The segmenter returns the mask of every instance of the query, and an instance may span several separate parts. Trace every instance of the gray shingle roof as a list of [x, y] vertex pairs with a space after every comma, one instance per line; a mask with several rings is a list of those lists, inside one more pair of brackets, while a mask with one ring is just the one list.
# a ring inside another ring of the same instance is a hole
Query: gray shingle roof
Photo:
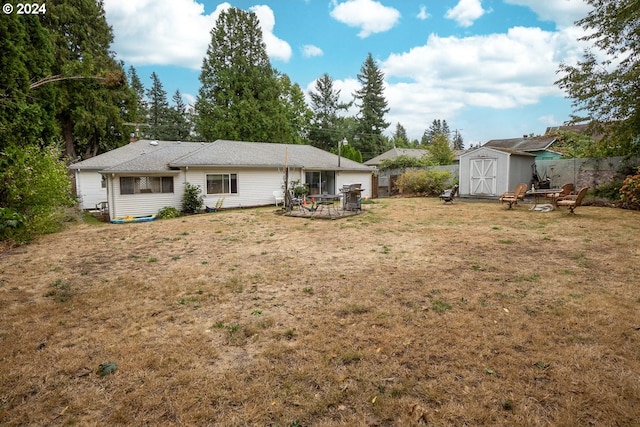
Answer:
[[401, 155], [413, 157], [418, 158], [422, 158], [425, 154], [429, 154], [427, 150], [423, 149], [397, 148], [395, 147], [363, 163], [370, 166], [376, 165], [380, 165], [381, 161], [387, 159], [393, 159]]
[[87, 169], [117, 173], [166, 172], [174, 168], [202, 166], [257, 167], [283, 167], [287, 156], [289, 167], [303, 167], [307, 169], [334, 170], [370, 171], [370, 167], [342, 157], [338, 169], [338, 156], [309, 145], [281, 144], [219, 140], [210, 143], [200, 142], [156, 141], [140, 140], [70, 166], [71, 169]]
[[521, 151], [538, 151], [547, 149], [558, 139], [554, 136], [541, 136], [537, 137], [527, 137], [507, 139], [490, 140], [483, 145], [486, 147], [510, 149]]
[[367, 166], [342, 157], [340, 161], [341, 165], [338, 169], [338, 156], [309, 145], [287, 144], [218, 140], [209, 144], [205, 144], [204, 149], [189, 154], [170, 163], [173, 167], [214, 166], [254, 167], [282, 167], [286, 162], [291, 167], [303, 167], [307, 169], [332, 170], [372, 170]]

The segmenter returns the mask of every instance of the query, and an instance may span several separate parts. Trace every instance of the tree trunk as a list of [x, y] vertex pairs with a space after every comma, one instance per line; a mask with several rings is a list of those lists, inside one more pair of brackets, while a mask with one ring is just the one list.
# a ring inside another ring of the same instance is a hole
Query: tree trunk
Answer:
[[62, 134], [65, 144], [65, 156], [75, 162], [76, 157], [77, 157], [74, 145], [73, 128], [73, 123], [71, 119], [67, 117], [63, 117], [61, 121], [63, 124], [62, 129]]

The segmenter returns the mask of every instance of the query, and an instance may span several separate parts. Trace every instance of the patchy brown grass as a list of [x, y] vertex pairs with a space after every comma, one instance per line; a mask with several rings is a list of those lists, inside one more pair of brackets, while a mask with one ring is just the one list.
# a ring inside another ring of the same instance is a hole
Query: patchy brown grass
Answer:
[[[276, 216], [273, 208], [230, 211], [141, 224], [111, 225], [82, 225], [0, 254], [0, 425], [56, 425], [379, 426], [519, 425], [538, 426], [637, 425], [640, 415], [640, 247], [640, 216], [638, 212], [581, 206], [574, 217], [561, 210], [549, 213], [529, 212], [524, 205], [508, 212], [496, 202], [459, 202], [447, 206], [432, 198], [378, 200], [359, 216], [331, 221]], [[102, 377], [96, 373], [101, 363], [116, 362], [116, 372]]]

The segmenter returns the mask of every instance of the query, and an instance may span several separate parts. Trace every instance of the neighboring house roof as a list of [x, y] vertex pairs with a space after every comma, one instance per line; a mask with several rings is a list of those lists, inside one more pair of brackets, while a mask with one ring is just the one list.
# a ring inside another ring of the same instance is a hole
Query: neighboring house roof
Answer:
[[281, 144], [219, 140], [210, 143], [200, 142], [158, 141], [140, 140], [87, 160], [70, 165], [70, 169], [90, 169], [108, 173], [140, 173], [167, 172], [179, 167], [216, 166], [241, 167], [283, 167], [286, 161], [290, 167], [303, 167], [307, 169], [334, 170], [371, 171], [370, 167], [342, 157], [338, 169], [338, 156], [309, 145]]
[[528, 157], [536, 157], [536, 154], [529, 153], [522, 151], [506, 148], [493, 147], [489, 147], [485, 146], [464, 152], [461, 156], [478, 155], [479, 150], [483, 150], [496, 151], [508, 154], [513, 155]]
[[555, 136], [539, 136], [537, 137], [526, 137], [507, 139], [501, 139], [491, 140], [482, 145], [485, 147], [510, 149], [527, 152], [534, 151], [543, 151], [548, 149], [557, 139]]
[[424, 149], [398, 148], [395, 147], [363, 163], [369, 166], [376, 166], [380, 165], [383, 160], [389, 159], [393, 159], [401, 155], [418, 158], [419, 159], [429, 152]]

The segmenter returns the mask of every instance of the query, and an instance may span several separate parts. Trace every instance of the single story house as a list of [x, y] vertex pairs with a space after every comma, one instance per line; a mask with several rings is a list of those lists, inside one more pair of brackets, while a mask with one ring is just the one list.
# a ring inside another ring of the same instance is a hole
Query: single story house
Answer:
[[97, 203], [107, 202], [110, 218], [156, 214], [162, 207], [171, 206], [181, 209], [184, 184], [188, 182], [201, 187], [205, 205], [214, 207], [219, 201], [223, 208], [262, 206], [274, 203], [274, 191], [282, 190], [284, 184], [285, 166], [289, 169], [288, 180], [308, 184], [311, 194], [336, 194], [344, 184], [362, 183], [363, 197], [371, 197], [371, 188], [373, 168], [342, 157], [338, 167], [338, 156], [309, 145], [285, 144], [220, 140], [213, 142], [193, 142], [141, 140], [69, 166], [75, 173], [78, 198], [81, 209], [94, 209]]
[[520, 182], [530, 184], [536, 156], [534, 154], [513, 150], [489, 147], [485, 146], [466, 152], [460, 156], [459, 175], [459, 196], [464, 197], [498, 197], [502, 194], [513, 189]]
[[562, 157], [562, 154], [551, 149], [552, 145], [559, 139], [554, 135], [549, 135], [530, 137], [525, 135], [521, 138], [501, 139], [491, 140], [485, 143], [483, 147], [512, 150], [528, 153], [535, 155], [536, 160], [541, 160], [558, 159]]

